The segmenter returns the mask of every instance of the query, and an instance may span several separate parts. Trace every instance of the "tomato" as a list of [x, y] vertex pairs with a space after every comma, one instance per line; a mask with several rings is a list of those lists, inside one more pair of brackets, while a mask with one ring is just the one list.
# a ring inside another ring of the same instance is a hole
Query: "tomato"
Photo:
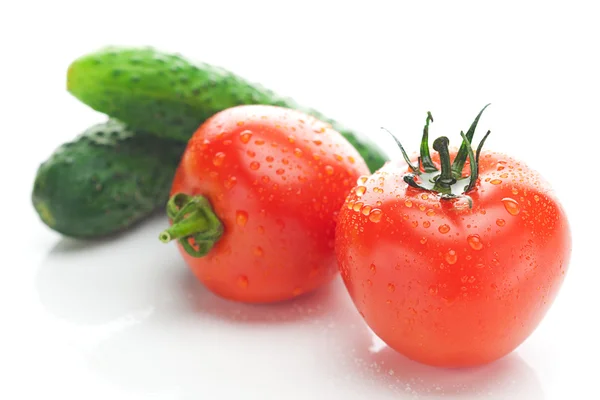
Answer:
[[246, 105], [231, 108], [218, 113], [204, 123], [191, 138], [174, 178], [168, 210], [172, 226], [159, 236], [165, 242], [176, 239], [181, 254], [197, 278], [210, 290], [220, 296], [231, 300], [254, 303], [282, 301], [311, 291], [330, 281], [338, 273], [334, 250], [335, 218], [344, 200], [357, 178], [369, 170], [363, 159], [343, 136], [321, 121], [295, 110], [266, 105]]
[[479, 115], [463, 139], [462, 150], [448, 149], [448, 138], [438, 138], [432, 146], [439, 152], [430, 157], [427, 143], [430, 114], [425, 129], [420, 157], [405, 156], [405, 160], [390, 162], [370, 176], [362, 176], [352, 190], [340, 212], [336, 232], [336, 254], [344, 283], [356, 307], [370, 328], [393, 349], [416, 361], [431, 365], [450, 367], [472, 366], [491, 362], [511, 352], [523, 342], [538, 325], [553, 302], [565, 277], [571, 253], [570, 229], [564, 210], [547, 182], [524, 163], [509, 156], [479, 148], [475, 157], [470, 145]]

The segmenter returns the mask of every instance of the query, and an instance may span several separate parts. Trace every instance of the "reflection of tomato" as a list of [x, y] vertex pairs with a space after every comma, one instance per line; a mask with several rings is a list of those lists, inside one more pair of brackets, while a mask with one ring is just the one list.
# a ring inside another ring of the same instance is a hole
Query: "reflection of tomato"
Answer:
[[[505, 155], [482, 151], [479, 161], [479, 179], [473, 181], [474, 187], [463, 194], [469, 178], [455, 184], [452, 180], [469, 174], [471, 162], [455, 165], [457, 173], [444, 173], [436, 180], [449, 179], [435, 188], [429, 178], [441, 175], [431, 165], [440, 168], [440, 155], [436, 153], [431, 164], [428, 155], [421, 154], [421, 166], [415, 173], [406, 162], [389, 163], [373, 175], [360, 178], [340, 211], [336, 237], [336, 249], [343, 280], [357, 308], [373, 331], [392, 348], [417, 361], [438, 366], [465, 366], [485, 363], [500, 358], [513, 350], [532, 333], [552, 303], [562, 283], [570, 259], [571, 237], [565, 213], [546, 183], [523, 163]], [[448, 145], [440, 137], [434, 144], [434, 149], [444, 152]], [[457, 155], [452, 150], [446, 159]], [[418, 162], [416, 157], [411, 160], [414, 167]], [[467, 157], [467, 152], [463, 151], [461, 157]]]
[[[248, 302], [269, 302], [287, 299], [312, 290], [331, 280], [337, 271], [334, 251], [335, 217], [349, 191], [359, 176], [369, 171], [363, 159], [344, 137], [324, 123], [297, 111], [271, 106], [248, 105], [236, 107], [220, 112], [204, 123], [192, 137], [176, 174], [172, 188], [173, 197], [169, 209], [170, 217], [178, 222], [161, 235], [161, 240], [168, 241], [192, 233], [195, 242], [201, 245], [199, 251], [188, 245], [185, 238], [177, 243], [184, 258], [199, 280], [218, 295], [230, 299]], [[180, 207], [186, 207], [186, 218], [176, 216]], [[192, 226], [191, 231], [186, 231], [188, 225]]]

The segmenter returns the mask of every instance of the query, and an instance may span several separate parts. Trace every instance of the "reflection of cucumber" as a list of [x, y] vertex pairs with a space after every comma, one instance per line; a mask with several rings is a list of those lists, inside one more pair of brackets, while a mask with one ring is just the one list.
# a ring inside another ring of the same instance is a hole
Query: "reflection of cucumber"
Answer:
[[218, 112], [231, 107], [244, 104], [259, 104], [276, 105], [303, 111], [331, 124], [333, 128], [343, 134], [364, 158], [371, 170], [381, 167], [388, 158], [380, 149], [358, 137], [355, 133], [316, 111], [299, 106], [294, 100], [282, 97], [259, 85], [251, 83], [232, 73], [217, 67], [201, 63], [194, 63], [177, 54], [167, 54], [151, 48], [131, 48], [109, 47], [75, 60], [69, 67], [67, 88], [73, 95], [94, 109], [124, 122], [134, 129], [149, 132], [155, 135], [186, 142], [204, 121]]
[[110, 121], [93, 126], [73, 141], [62, 145], [38, 169], [32, 196], [33, 204], [41, 219], [51, 228], [65, 235], [75, 237], [93, 237], [111, 234], [125, 229], [167, 203], [173, 175], [186, 146], [182, 143], [133, 132], [129, 130], [120, 122]]

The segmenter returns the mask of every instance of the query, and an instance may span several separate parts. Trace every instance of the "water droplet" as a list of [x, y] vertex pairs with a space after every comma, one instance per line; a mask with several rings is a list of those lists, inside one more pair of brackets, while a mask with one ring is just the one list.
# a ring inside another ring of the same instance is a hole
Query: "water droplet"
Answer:
[[421, 199], [426, 200], [429, 198], [429, 195], [425, 193], [424, 193], [422, 194], [421, 195]]
[[228, 139], [223, 141], [223, 146], [224, 144], [226, 146], [231, 145], [232, 141]]
[[358, 179], [357, 183], [361, 184], [365, 184], [367, 182], [368, 178], [367, 176], [362, 176]]
[[461, 278], [461, 282], [463, 283], [466, 283], [468, 280], [468, 276], [464, 275], [466, 276], [462, 276]]
[[254, 248], [254, 255], [258, 257], [263, 256], [264, 252], [262, 248], [263, 247], [258, 246]]
[[353, 210], [357, 212], [359, 212], [361, 209], [363, 205], [363, 203], [361, 202], [356, 202], [353, 207]]
[[355, 192], [358, 197], [361, 197], [366, 191], [366, 187], [364, 186], [358, 186]]
[[376, 265], [372, 263], [370, 266], [370, 270], [374, 275], [376, 272]]
[[221, 152], [219, 152], [215, 154], [213, 158], [213, 165], [217, 166], [221, 166], [223, 164], [225, 157], [225, 153]]
[[231, 176], [226, 180], [223, 182], [225, 188], [230, 189], [237, 183], [237, 179], [235, 176]]
[[250, 169], [253, 170], [258, 170], [260, 167], [260, 163], [255, 161], [254, 161], [250, 163]]
[[238, 121], [237, 124], [237, 126], [242, 126], [244, 123], [244, 121]]
[[244, 275], [240, 275], [237, 279], [237, 285], [241, 288], [245, 289], [248, 287], [249, 283], [248, 277]]
[[445, 259], [448, 264], [452, 265], [456, 263], [458, 259], [458, 257], [455, 251], [453, 250], [449, 250], [447, 254], [445, 255]]
[[347, 202], [347, 207], [350, 211], [353, 207], [354, 203], [355, 202], [351, 200]]
[[327, 174], [328, 175], [333, 175], [334, 171], [333, 167], [329, 165], [326, 165], [325, 167], [325, 171]]
[[274, 157], [270, 156], [267, 156], [266, 159], [267, 162], [272, 162], [274, 161]]
[[436, 285], [433, 285], [429, 286], [429, 293], [432, 295], [437, 295], [438, 291], [438, 287]]
[[323, 127], [319, 128], [317, 128], [313, 129], [314, 132], [319, 134], [324, 133], [326, 129]]
[[293, 289], [292, 294], [293, 296], [297, 296], [303, 293], [303, 290], [301, 288], [297, 287]]
[[496, 222], [497, 225], [501, 227], [505, 225], [505, 220], [503, 219], [497, 219]]
[[258, 140], [255, 140], [255, 144], [261, 146], [259, 145], [264, 145], [265, 143], [265, 141], [260, 139], [256, 139]]
[[498, 185], [502, 183], [502, 180], [498, 179], [494, 179], [489, 182], [494, 185]]
[[480, 263], [479, 262], [476, 266], [476, 268], [479, 268], [480, 269], [485, 267], [485, 265]]
[[514, 216], [518, 215], [520, 211], [520, 207], [517, 201], [511, 198], [503, 198], [502, 201], [504, 205], [504, 206], [508, 213]]
[[414, 226], [414, 228], [418, 227], [418, 221], [412, 221], [411, 224], [413, 228]]
[[436, 215], [435, 214], [435, 211], [433, 209], [429, 209], [428, 211], [427, 209], [426, 215], [431, 217], [432, 216]]
[[438, 231], [443, 234], [448, 233], [450, 231], [450, 227], [446, 224], [444, 224], [439, 226]]
[[468, 290], [467, 287], [463, 286], [461, 287], [461, 291], [466, 292]]
[[505, 179], [509, 177], [508, 173], [504, 173], [500, 175], [500, 178], [504, 178]]
[[480, 250], [483, 248], [483, 244], [479, 235], [469, 235], [467, 238], [468, 243], [472, 249], [476, 250]]
[[250, 130], [246, 130], [241, 132], [239, 137], [241, 142], [245, 144], [247, 144], [250, 140], [252, 136], [252, 132]]
[[427, 243], [427, 238], [423, 237], [420, 239], [420, 243], [424, 245], [425, 244]]
[[354, 157], [350, 156], [348, 156], [348, 161], [352, 164], [356, 163], [355, 162], [355, 161]]
[[284, 158], [281, 160], [284, 165], [288, 165], [289, 164], [289, 160], [285, 158]]
[[343, 161], [343, 157], [342, 156], [338, 154], [334, 154], [334, 158], [338, 161]]
[[366, 216], [370, 215], [371, 207], [367, 205], [368, 206], [365, 206], [361, 209], [361, 213]]
[[475, 276], [471, 276], [470, 278], [469, 276], [468, 283], [472, 283], [471, 284], [475, 282], [476, 281], [476, 277]]
[[253, 157], [257, 156], [255, 155], [257, 154], [253, 151], [249, 150], [246, 152], [248, 156]]
[[404, 204], [405, 204], [406, 207], [411, 208], [413, 204], [411, 200], [405, 200]]
[[323, 143], [322, 142], [321, 140], [316, 140], [312, 142], [316, 145], [319, 146]]
[[294, 142], [295, 144], [295, 137], [292, 135], [290, 135], [289, 137], [288, 135], [288, 139], [289, 143], [293, 144]]
[[368, 286], [372, 286], [372, 281], [369, 279], [367, 279], [366, 282]]
[[295, 148], [293, 152], [294, 152], [294, 155], [298, 157], [302, 157], [303, 155], [303, 153], [301, 149], [297, 148]]
[[512, 190], [511, 190], [514, 195], [517, 195], [519, 193], [517, 188], [514, 188], [513, 186]]
[[369, 215], [369, 220], [374, 223], [379, 223], [382, 217], [382, 211], [376, 208], [372, 210]]
[[264, 184], [268, 184], [270, 181], [270, 177], [268, 176], [263, 176], [261, 179], [261, 180]]
[[277, 175], [281, 175], [285, 173], [285, 170], [280, 168], [281, 169], [277, 169], [276, 172]]
[[428, 228], [429, 228], [431, 224], [430, 221], [424, 221], [423, 223], [423, 227]]
[[534, 195], [534, 200], [537, 202], [539, 202], [540, 198], [539, 195], [535, 194], [537, 195]]

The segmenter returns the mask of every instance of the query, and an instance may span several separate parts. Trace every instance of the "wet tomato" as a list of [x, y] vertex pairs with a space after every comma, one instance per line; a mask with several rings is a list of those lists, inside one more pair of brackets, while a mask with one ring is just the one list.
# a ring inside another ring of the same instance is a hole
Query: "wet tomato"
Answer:
[[325, 123], [298, 111], [274, 106], [248, 105], [230, 108], [215, 115], [203, 124], [192, 137], [184, 154], [173, 182], [172, 195], [167, 208], [172, 226], [159, 236], [164, 243], [175, 239], [183, 257], [197, 278], [210, 290], [227, 299], [246, 302], [271, 302], [285, 300], [313, 290], [331, 280], [337, 272], [334, 249], [335, 218], [345, 198], [359, 176], [369, 171], [363, 159], [344, 137]]
[[432, 145], [437, 152], [431, 158], [427, 144], [429, 122], [433, 119], [429, 115], [424, 131], [420, 157], [408, 158], [401, 162], [389, 163], [373, 175], [361, 177], [340, 211], [336, 235], [336, 252], [343, 280], [355, 305], [371, 329], [392, 348], [412, 359], [426, 364], [451, 367], [470, 366], [491, 362], [511, 352], [533, 332], [551, 305], [564, 279], [571, 253], [571, 235], [565, 212], [548, 184], [524, 163], [506, 155], [484, 151], [480, 145], [475, 155], [470, 145], [479, 115], [465, 136], [460, 150], [449, 150], [447, 137], [438, 138]]

